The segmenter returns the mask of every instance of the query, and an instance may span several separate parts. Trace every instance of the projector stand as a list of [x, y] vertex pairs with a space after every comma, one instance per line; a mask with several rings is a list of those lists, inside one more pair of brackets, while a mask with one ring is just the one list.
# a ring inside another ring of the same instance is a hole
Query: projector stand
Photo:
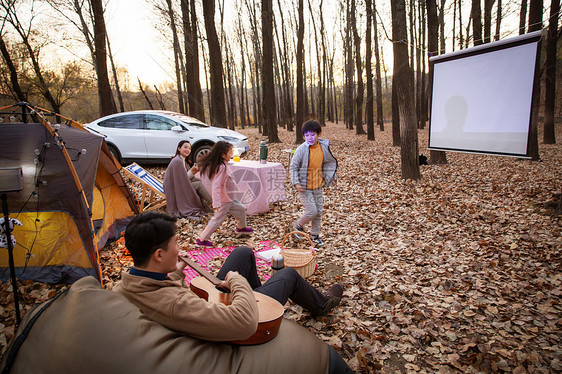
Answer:
[[15, 310], [16, 316], [16, 323], [18, 327], [20, 323], [19, 303], [17, 285], [16, 281], [15, 270], [13, 255], [13, 247], [11, 237], [10, 225], [9, 218], [9, 213], [7, 201], [7, 196], [6, 192], [1, 194], [2, 205], [4, 216], [4, 224], [8, 247], [9, 263], [11, 279], [12, 288], [14, 297]]

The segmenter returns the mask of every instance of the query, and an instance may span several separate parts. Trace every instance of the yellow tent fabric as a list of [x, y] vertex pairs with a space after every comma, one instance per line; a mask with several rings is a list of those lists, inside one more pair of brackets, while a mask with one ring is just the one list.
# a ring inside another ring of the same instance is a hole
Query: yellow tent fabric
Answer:
[[[63, 265], [89, 269], [92, 265], [88, 257], [74, 221], [68, 213], [64, 212], [23, 212], [11, 217], [19, 220], [23, 226], [15, 226], [13, 233], [17, 243], [14, 249], [14, 263], [16, 267], [28, 267], [30, 268]], [[8, 251], [0, 251], [0, 263], [8, 263]], [[26, 264], [27, 249], [30, 249], [29, 258]], [[18, 276], [22, 275], [18, 269]]]

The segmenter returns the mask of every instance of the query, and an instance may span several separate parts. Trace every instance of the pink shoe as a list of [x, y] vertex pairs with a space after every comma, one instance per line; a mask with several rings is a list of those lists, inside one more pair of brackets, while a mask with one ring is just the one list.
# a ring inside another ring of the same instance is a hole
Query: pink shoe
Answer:
[[213, 243], [212, 242], [207, 240], [203, 240], [197, 239], [196, 242], [197, 245], [200, 246], [209, 247], [213, 247]]
[[245, 235], [249, 235], [254, 232], [253, 228], [249, 227], [244, 227], [246, 228], [236, 228], [235, 231], [238, 234]]

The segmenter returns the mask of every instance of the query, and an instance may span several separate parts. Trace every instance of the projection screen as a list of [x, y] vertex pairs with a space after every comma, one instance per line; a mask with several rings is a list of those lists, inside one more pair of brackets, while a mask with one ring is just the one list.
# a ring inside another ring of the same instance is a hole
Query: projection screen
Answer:
[[434, 71], [433, 75], [428, 149], [528, 157], [528, 141], [531, 118], [533, 91], [541, 31], [532, 33], [459, 51], [430, 58]]

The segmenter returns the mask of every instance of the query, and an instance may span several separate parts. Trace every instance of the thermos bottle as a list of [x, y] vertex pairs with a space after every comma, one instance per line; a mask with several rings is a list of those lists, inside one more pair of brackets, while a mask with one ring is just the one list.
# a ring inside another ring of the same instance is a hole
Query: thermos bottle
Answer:
[[268, 149], [266, 143], [264, 139], [262, 139], [259, 146], [259, 156], [260, 162], [265, 164], [267, 161]]
[[272, 275], [276, 273], [278, 271], [284, 268], [284, 258], [281, 253], [274, 255], [272, 258], [272, 266], [271, 264], [272, 271]]

